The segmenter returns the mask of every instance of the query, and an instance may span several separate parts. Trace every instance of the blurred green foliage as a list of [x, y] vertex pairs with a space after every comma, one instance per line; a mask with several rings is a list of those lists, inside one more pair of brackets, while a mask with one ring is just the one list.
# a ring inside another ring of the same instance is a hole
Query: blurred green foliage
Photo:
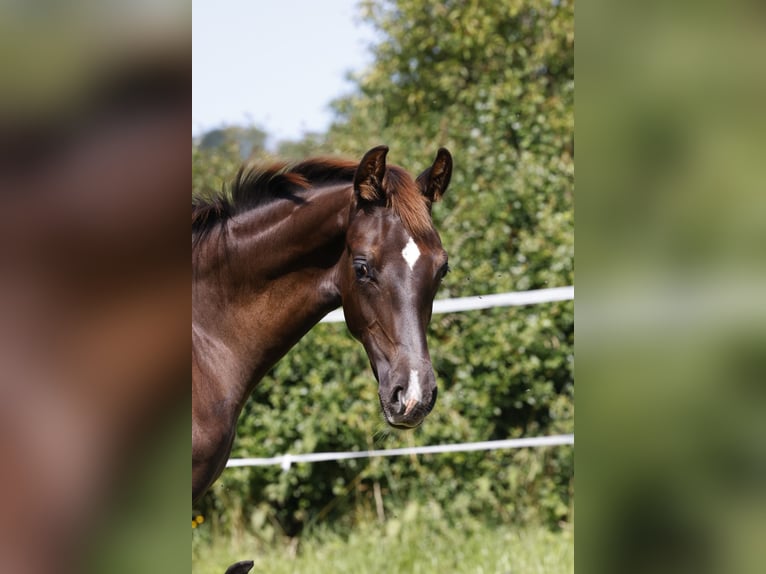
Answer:
[[764, 571], [766, 530], [766, 289], [766, 209], [764, 149], [766, 82], [762, 61], [766, 40], [762, 3], [721, 2], [619, 4], [602, 0], [578, 6], [578, 95], [579, 186], [578, 221], [578, 377], [587, 382], [578, 395], [578, 505], [581, 510], [578, 571], [593, 573], [754, 573]]
[[[355, 77], [357, 92], [334, 103], [338, 118], [327, 133], [280, 145], [278, 156], [293, 158], [324, 152], [359, 158], [368, 148], [384, 142], [392, 148], [388, 159], [417, 174], [431, 163], [439, 145], [448, 147], [456, 160], [452, 183], [442, 203], [434, 206], [434, 219], [450, 257], [451, 272], [437, 297], [442, 298], [570, 285], [574, 282], [573, 148], [574, 52], [573, 2], [541, 0], [477, 2], [402, 0], [361, 3], [362, 17], [378, 31], [374, 65]], [[342, 325], [319, 324], [263, 379], [241, 416], [232, 457], [438, 444], [574, 432], [573, 303], [562, 303], [434, 316], [428, 340], [441, 391], [435, 409], [421, 428], [407, 434], [387, 429], [379, 409], [376, 385], [363, 350]], [[573, 519], [573, 447], [551, 448], [294, 465], [288, 473], [277, 467], [227, 470], [196, 510], [215, 518], [194, 532], [201, 537], [205, 528], [235, 530], [243, 525], [266, 537], [298, 534], [304, 526], [331, 519], [342, 527], [373, 516], [391, 519], [414, 497], [468, 528], [473, 521], [507, 523], [541, 522], [553, 528]], [[193, 189], [200, 195], [220, 188], [236, 169], [243, 153], [242, 131], [224, 129], [215, 148], [193, 145]], [[250, 137], [253, 158], [269, 158], [261, 140]]]

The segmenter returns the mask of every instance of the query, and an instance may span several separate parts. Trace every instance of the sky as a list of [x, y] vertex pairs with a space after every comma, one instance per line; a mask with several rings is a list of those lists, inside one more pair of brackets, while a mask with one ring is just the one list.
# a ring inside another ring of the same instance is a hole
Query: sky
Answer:
[[274, 140], [299, 139], [306, 131], [324, 131], [332, 119], [329, 101], [352, 91], [353, 87], [346, 79], [348, 71], [360, 71], [373, 61], [368, 48], [375, 38], [372, 28], [359, 22], [355, 0], [193, 0], [193, 78], [192, 135], [226, 125], [252, 125], [265, 129]]

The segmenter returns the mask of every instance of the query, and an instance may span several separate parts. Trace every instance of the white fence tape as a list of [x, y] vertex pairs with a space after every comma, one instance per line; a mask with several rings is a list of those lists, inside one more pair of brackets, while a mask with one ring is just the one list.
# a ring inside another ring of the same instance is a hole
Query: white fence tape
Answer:
[[[433, 306], [433, 314], [484, 309], [496, 307], [519, 306], [559, 301], [574, 299], [574, 286], [561, 287], [518, 292], [514, 292], [459, 298], [435, 300]], [[336, 309], [324, 317], [321, 322], [344, 322], [344, 315], [342, 309]]]
[[226, 467], [240, 467], [280, 465], [285, 472], [295, 463], [340, 460], [379, 457], [477, 451], [563, 445], [574, 445], [574, 434], [548, 436], [453, 444], [413, 447], [379, 450], [340, 452], [324, 452], [293, 455], [289, 454], [268, 458], [251, 458], [229, 459]]

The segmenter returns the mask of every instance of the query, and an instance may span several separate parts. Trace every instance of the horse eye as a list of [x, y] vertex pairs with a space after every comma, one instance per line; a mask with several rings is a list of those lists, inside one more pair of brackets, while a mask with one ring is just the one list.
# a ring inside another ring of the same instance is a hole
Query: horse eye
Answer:
[[369, 276], [369, 269], [366, 263], [357, 262], [354, 264], [357, 279], [363, 279]]
[[440, 279], [445, 277], [450, 271], [450, 269], [449, 265], [445, 263], [441, 268], [440, 271]]

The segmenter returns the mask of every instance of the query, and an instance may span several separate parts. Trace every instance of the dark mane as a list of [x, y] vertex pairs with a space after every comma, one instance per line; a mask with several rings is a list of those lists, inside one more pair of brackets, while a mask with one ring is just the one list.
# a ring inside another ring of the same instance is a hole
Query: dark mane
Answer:
[[[211, 198], [192, 198], [192, 230], [193, 246], [197, 245], [214, 229], [222, 225], [233, 215], [252, 209], [279, 198], [302, 202], [301, 193], [312, 187], [352, 183], [359, 163], [340, 159], [319, 157], [293, 164], [276, 163], [266, 166], [241, 166], [230, 185], [228, 193], [224, 191]], [[384, 188], [388, 190], [388, 208], [393, 209], [400, 217], [408, 232], [419, 237], [432, 227], [429, 206], [411, 177], [405, 170], [397, 166], [389, 165], [383, 181]]]

